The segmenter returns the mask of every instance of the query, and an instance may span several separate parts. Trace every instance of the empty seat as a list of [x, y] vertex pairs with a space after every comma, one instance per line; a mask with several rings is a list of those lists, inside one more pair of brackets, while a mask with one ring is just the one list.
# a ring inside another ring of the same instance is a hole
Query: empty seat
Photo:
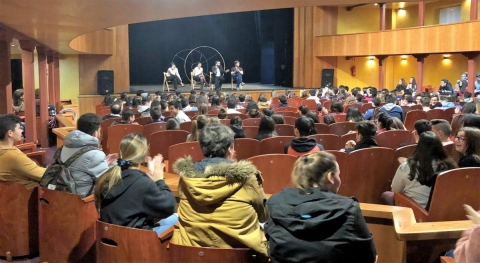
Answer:
[[355, 131], [355, 127], [356, 123], [348, 122], [338, 122], [340, 123], [336, 123], [329, 125], [329, 134], [334, 134], [340, 136], [341, 136], [348, 133], [350, 131]]
[[166, 123], [164, 122], [160, 123], [153, 123], [145, 125], [144, 128], [143, 134], [147, 139], [148, 142], [152, 141], [151, 140], [151, 138], [150, 138], [153, 133], [166, 130]]
[[181, 130], [189, 132], [191, 131], [192, 123], [193, 122], [190, 121], [186, 122], [180, 123], [179, 128], [179, 130]]
[[244, 130], [246, 138], [254, 138], [258, 133], [258, 126], [243, 126], [242, 129]]
[[35, 162], [38, 166], [45, 167], [46, 167], [47, 163], [46, 162], [46, 151], [38, 151], [34, 152], [28, 153], [25, 155]]
[[187, 137], [189, 133], [185, 131], [179, 130], [170, 130], [166, 131], [155, 132], [151, 135], [150, 148], [150, 152], [149, 156], [153, 157], [161, 153], [164, 159], [165, 160], [169, 160], [169, 147], [173, 145], [186, 142]]
[[285, 116], [284, 115], [285, 124], [294, 126], [295, 124], [295, 120], [296, 122], [297, 117]]
[[168, 150], [169, 154], [168, 153], [169, 163], [168, 168], [168, 172], [173, 173], [173, 163], [179, 159], [182, 158], [189, 156], [191, 157], [193, 162], [196, 162], [201, 160], [204, 159], [203, 153], [201, 148], [199, 142], [183, 142], [185, 143], [181, 143], [170, 146]]
[[242, 160], [247, 159], [251, 157], [256, 156], [260, 154], [260, 143], [258, 140], [249, 138], [240, 138], [235, 140], [234, 144], [234, 148], [236, 153], [237, 160]]
[[143, 126], [134, 124], [118, 124], [120, 125], [116, 125], [108, 127], [107, 134], [107, 150], [105, 152], [109, 154], [114, 153], [119, 153], [119, 149], [120, 143], [124, 136], [129, 135], [127, 134], [134, 133], [143, 134]]
[[315, 139], [317, 143], [322, 145], [323, 146], [325, 150], [338, 150], [344, 146], [341, 147], [339, 146], [340, 136], [331, 134], [318, 134], [314, 135], [311, 135], [307, 137]]
[[284, 148], [286, 144], [291, 142], [294, 137], [292, 136], [276, 136], [278, 137], [273, 137], [265, 139], [260, 142], [260, 154], [274, 154], [278, 153], [279, 154], [283, 154], [284, 152]]
[[425, 111], [421, 110], [411, 110], [406, 114], [404, 123], [405, 127], [408, 131], [413, 131], [415, 122], [421, 119], [427, 119], [427, 115]]
[[329, 134], [329, 126], [327, 124], [321, 123], [315, 123], [314, 125], [317, 131], [317, 134]]
[[294, 136], [294, 126], [286, 124], [276, 124], [275, 126], [275, 130], [279, 137], [280, 136]]
[[254, 257], [255, 253], [253, 250], [245, 248], [222, 248], [198, 247], [178, 245], [170, 243], [168, 250], [168, 254], [169, 262], [174, 263], [208, 263], [217, 262], [221, 263], [225, 262], [232, 263], [249, 263], [260, 262], [257, 257]]
[[220, 123], [225, 125], [230, 126], [230, 119], [220, 119], [220, 121], [219, 119]]
[[39, 209], [39, 223], [40, 257], [41, 262], [95, 262], [95, 223], [98, 218], [98, 213], [94, 201], [93, 195], [81, 199], [79, 195], [42, 188], [39, 188], [39, 197], [38, 201]]
[[318, 107], [316, 101], [312, 99], [302, 100], [302, 105], [308, 106], [309, 110], [313, 111], [318, 112]]
[[250, 118], [243, 120], [242, 123], [243, 126], [254, 126], [258, 127], [260, 122], [260, 118]]
[[105, 152], [107, 149], [108, 133], [108, 129], [111, 125], [113, 122], [122, 120], [119, 118], [115, 118], [111, 119], [103, 120], [101, 124], [101, 134], [100, 132], [101, 138], [101, 142], [102, 148]]
[[264, 179], [263, 189], [266, 194], [272, 194], [280, 192], [284, 188], [291, 186], [291, 174], [295, 163], [298, 157], [286, 154], [267, 154], [265, 155], [261, 155], [249, 158], [248, 160], [252, 162], [257, 168], [261, 172]]
[[346, 122], [346, 114], [342, 113], [340, 114], [335, 114], [333, 115], [337, 123]]
[[400, 130], [390, 130], [376, 135], [376, 140], [379, 146], [394, 149], [398, 148], [401, 144], [406, 143], [410, 143], [412, 140], [412, 134], [410, 131]]
[[347, 169], [348, 157], [349, 154], [344, 152], [342, 152], [335, 150], [329, 150], [326, 152], [328, 152], [334, 155], [339, 166], [340, 172], [340, 177], [342, 178], [343, 175], [346, 174]]

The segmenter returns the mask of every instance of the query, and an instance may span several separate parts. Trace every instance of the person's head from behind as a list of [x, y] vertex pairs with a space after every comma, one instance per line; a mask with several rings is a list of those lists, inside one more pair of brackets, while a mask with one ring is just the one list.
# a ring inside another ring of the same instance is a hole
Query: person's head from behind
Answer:
[[123, 122], [132, 123], [135, 121], [135, 116], [133, 112], [133, 111], [128, 109], [128, 110], [123, 111], [122, 114], [122, 120]]
[[114, 102], [116, 103], [111, 104], [110, 108], [111, 114], [118, 115], [122, 112], [123, 104], [124, 103], [120, 103]]
[[259, 118], [261, 115], [259, 109], [253, 108], [251, 108], [248, 112], [249, 118]]
[[417, 121], [414, 123], [414, 128], [413, 135], [416, 142], [418, 142], [421, 134], [428, 131], [431, 131], [432, 129], [431, 123], [427, 120], [426, 119], [422, 119]]
[[405, 126], [404, 126], [402, 121], [396, 117], [391, 117], [387, 119], [386, 128], [387, 132], [389, 130], [405, 130]]
[[132, 106], [134, 108], [138, 108], [142, 103], [142, 98], [141, 96], [137, 96], [133, 99]]
[[389, 118], [390, 118], [388, 114], [382, 111], [379, 111], [374, 117], [374, 122], [376, 125], [378, 130], [385, 129], [386, 129], [387, 125], [387, 122]]
[[183, 97], [180, 101], [182, 110], [183, 109], [186, 108], [189, 104], [188, 100], [184, 98]]
[[169, 111], [174, 115], [172, 116], [176, 116], [182, 108], [182, 105], [180, 101], [176, 100], [174, 101], [173, 101], [168, 104], [169, 106]]
[[238, 101], [242, 103], [245, 102], [246, 95], [242, 93], [238, 95]]
[[234, 97], [230, 97], [227, 102], [227, 105], [228, 109], [235, 109], [237, 105], [237, 101]]
[[344, 107], [342, 103], [338, 101], [334, 101], [331, 105], [330, 110], [331, 112], [338, 113], [343, 113], [344, 109]]
[[205, 126], [201, 131], [199, 135], [199, 143], [202, 150], [204, 156], [208, 158], [226, 158], [228, 159], [234, 156], [234, 134], [232, 130], [227, 126], [222, 124], [216, 124], [212, 123]]
[[380, 98], [376, 97], [374, 99], [373, 97], [372, 103], [373, 101], [373, 106], [375, 107], [379, 107], [381, 105], [381, 101]]
[[310, 89], [309, 91], [309, 95], [312, 97], [314, 97], [316, 94], [317, 93], [315, 89]]
[[223, 108], [221, 108], [218, 113], [217, 115], [218, 119], [226, 119], [228, 114], [227, 115], [227, 111]]
[[260, 121], [259, 126], [258, 134], [271, 135], [275, 133], [275, 122], [273, 119], [273, 114], [272, 117], [266, 116], [262, 117]]
[[470, 127], [480, 129], [480, 115], [474, 114], [466, 114], [463, 121], [463, 127]]
[[361, 121], [356, 124], [355, 127], [356, 133], [357, 131], [356, 138], [357, 142], [364, 138], [370, 137], [374, 137], [376, 134], [377, 128], [373, 122], [369, 121]]
[[328, 125], [336, 123], [336, 121], [333, 115], [329, 114], [328, 114], [324, 116], [324, 123]]
[[175, 118], [171, 118], [167, 120], [166, 125], [166, 130], [179, 130], [180, 126], [180, 124]]
[[341, 184], [341, 180], [339, 176], [340, 172], [339, 166], [334, 155], [330, 153], [322, 151], [323, 152], [316, 152], [299, 158], [295, 163], [292, 173], [292, 184], [301, 192], [309, 191], [310, 188], [316, 188], [316, 187], [336, 193], [337, 193]]
[[20, 123], [22, 122], [21, 118], [13, 114], [3, 114], [5, 115], [0, 115], [0, 141], [11, 144], [12, 147], [16, 141], [17, 142], [18, 142], [22, 140], [22, 130], [20, 127]]
[[267, 102], [267, 98], [265, 94], [261, 93], [263, 94], [260, 94], [258, 98], [258, 102]]
[[287, 96], [286, 96], [283, 94], [279, 95], [278, 97], [281, 104], [286, 104], [287, 102]]
[[211, 103], [212, 106], [216, 106], [220, 105], [220, 100], [219, 96], [215, 95], [216, 96], [210, 97], [212, 98]]
[[231, 118], [230, 121], [230, 125], [233, 126], [242, 127], [242, 119], [240, 117], [236, 116], [235, 116]]
[[474, 102], [469, 102], [465, 104], [462, 109], [462, 114], [475, 114], [476, 110], [476, 106]]
[[196, 119], [192, 121], [191, 134], [188, 141], [197, 141], [200, 131], [208, 124], [210, 120], [211, 119], [204, 115], [199, 115]]
[[469, 155], [473, 155], [476, 160], [480, 162], [480, 130], [476, 128], [469, 127], [465, 127], [460, 129], [455, 137], [455, 148], [457, 152], [464, 156]]
[[315, 125], [314, 127], [314, 122], [311, 118], [305, 117], [300, 117], [295, 120], [294, 131], [295, 137], [306, 137], [310, 135], [316, 134]]
[[271, 116], [273, 120], [275, 123], [276, 124], [285, 124], [285, 121], [283, 115], [278, 114], [274, 114]]
[[308, 107], [309, 106], [301, 105], [298, 109], [299, 113], [300, 111], [301, 116], [306, 116], [306, 114], [310, 111]]
[[263, 115], [266, 116], [272, 116], [274, 114], [274, 110], [269, 108], [264, 108], [262, 111]]
[[150, 108], [150, 115], [152, 120], [157, 121], [161, 118], [162, 114], [161, 107], [159, 106], [155, 106]]
[[464, 99], [467, 99], [472, 98], [472, 93], [467, 91], [464, 93]]
[[406, 100], [407, 104], [413, 104], [414, 99], [413, 96], [409, 95], [406, 95], [405, 98], [405, 102]]
[[439, 139], [443, 142], [448, 142], [449, 140], [450, 135], [452, 131], [452, 128], [449, 122], [443, 119], [433, 119], [432, 121], [431, 119], [431, 124], [432, 130]]
[[206, 103], [202, 103], [198, 108], [198, 113], [201, 115], [207, 114], [208, 110], [208, 107]]
[[92, 113], [87, 113], [80, 116], [80, 117], [77, 121], [77, 129], [82, 132], [97, 138], [100, 138], [100, 136], [101, 118], [96, 114]]
[[312, 111], [310, 111], [306, 114], [306, 118], [307, 117], [313, 120], [314, 123], [320, 123], [320, 120], [316, 112]]
[[147, 160], [148, 146], [146, 139], [142, 134], [132, 133], [127, 135], [121, 140], [119, 149], [119, 158], [116, 165], [113, 166], [97, 179], [95, 190], [95, 203], [98, 209], [102, 201], [102, 200], [115, 184], [121, 181], [121, 172], [132, 167], [138, 167]]
[[363, 95], [360, 93], [359, 92], [356, 96], [357, 103], [358, 102], [360, 102], [361, 103], [363, 99]]
[[419, 136], [418, 143], [414, 152], [408, 159], [408, 163], [410, 170], [409, 179], [411, 180], [415, 179], [423, 185], [431, 186], [432, 180], [435, 175], [435, 171], [432, 165], [433, 161], [439, 162], [443, 162], [438, 168], [443, 171], [454, 168], [456, 166], [453, 161], [449, 158], [441, 141], [432, 131], [426, 131]]
[[346, 118], [347, 122], [356, 122], [363, 121], [364, 119], [364, 118], [360, 111], [357, 107], [350, 107], [347, 111]]
[[388, 96], [386, 96], [385, 101], [387, 103], [391, 103], [395, 104], [397, 100], [396, 96], [392, 94]]

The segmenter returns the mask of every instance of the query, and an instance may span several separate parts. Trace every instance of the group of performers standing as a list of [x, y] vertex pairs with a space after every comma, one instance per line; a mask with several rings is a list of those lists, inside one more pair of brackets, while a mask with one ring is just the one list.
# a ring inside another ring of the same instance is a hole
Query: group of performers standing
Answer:
[[[239, 61], [234, 61], [234, 67], [225, 70], [220, 61], [216, 61], [214, 66], [212, 66], [212, 75], [213, 81], [215, 85], [215, 90], [221, 90], [221, 87], [224, 80], [224, 73], [231, 73], [233, 79], [236, 83], [236, 89], [239, 90], [240, 86], [246, 85], [243, 81], [243, 76], [244, 72], [240, 65]], [[173, 62], [172, 62], [167, 72], [167, 80], [173, 82], [174, 89], [177, 89], [178, 84], [184, 86], [178, 70]], [[202, 64], [199, 62], [193, 70], [193, 79], [201, 84], [201, 90], [204, 87], [208, 87], [205, 77], [206, 74], [203, 71]]]

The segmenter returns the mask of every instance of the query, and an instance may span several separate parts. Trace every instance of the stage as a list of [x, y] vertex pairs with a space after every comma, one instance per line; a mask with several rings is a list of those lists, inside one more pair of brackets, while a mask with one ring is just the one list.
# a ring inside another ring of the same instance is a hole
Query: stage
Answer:
[[[280, 90], [286, 91], [287, 87], [276, 86], [271, 84], [251, 83], [246, 83], [239, 92], [246, 92], [253, 91], [257, 92], [259, 91]], [[139, 90], [144, 90], [145, 92], [152, 93], [163, 90], [163, 85], [131, 85], [130, 92], [134, 94]], [[233, 90], [232, 89], [231, 83], [224, 83], [222, 86], [222, 92], [236, 92], [235, 85], [234, 83]], [[192, 88], [190, 84], [185, 84], [185, 86], [183, 87], [179, 85], [177, 91], [184, 93], [189, 93]], [[200, 86], [198, 83], [195, 87], [195, 91], [200, 91]], [[210, 87], [206, 87], [202, 90], [207, 91], [211, 91]], [[170, 91], [173, 91], [173, 85], [169, 84]], [[165, 92], [167, 89], [165, 86]], [[293, 88], [288, 88], [289, 89]]]

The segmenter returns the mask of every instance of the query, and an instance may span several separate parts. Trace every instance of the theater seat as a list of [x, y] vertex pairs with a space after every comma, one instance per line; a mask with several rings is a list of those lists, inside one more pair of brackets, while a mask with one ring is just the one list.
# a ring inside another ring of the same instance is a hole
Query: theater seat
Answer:
[[329, 125], [329, 134], [334, 134], [340, 136], [346, 134], [351, 131], [355, 131], [355, 127], [356, 123], [348, 122], [339, 122]]
[[153, 133], [166, 130], [166, 123], [164, 122], [162, 123], [153, 123], [145, 125], [144, 128], [143, 134], [146, 138], [148, 142], [150, 142], [152, 141], [151, 136]]
[[248, 161], [252, 162], [262, 174], [264, 181], [263, 189], [266, 194], [274, 194], [280, 192], [284, 188], [291, 186], [291, 174], [295, 163], [298, 157], [292, 155], [282, 154], [267, 154], [249, 158]]
[[107, 149], [103, 151], [107, 154], [118, 153], [119, 153], [119, 149], [121, 140], [127, 135], [131, 133], [134, 133], [143, 134], [143, 126], [134, 124], [118, 124], [120, 125], [116, 125], [108, 127], [107, 132]]
[[402, 130], [390, 130], [376, 135], [376, 140], [379, 146], [393, 149], [397, 149], [401, 144], [406, 143], [408, 143], [407, 144], [411, 142], [412, 133], [410, 131]]
[[139, 229], [119, 226], [102, 222], [97, 220], [96, 225], [96, 248], [97, 252], [96, 257], [96, 263], [115, 263], [160, 262], [165, 262], [166, 248], [173, 234], [173, 227], [172, 227], [159, 236], [154, 231], [150, 230]]
[[323, 146], [325, 150], [338, 150], [342, 147], [339, 147], [340, 136], [332, 134], [314, 134], [316, 135], [311, 135], [307, 137], [315, 139], [317, 143], [322, 145]]
[[413, 131], [415, 122], [421, 119], [427, 119], [427, 114], [425, 111], [421, 110], [411, 110], [405, 115], [405, 119], [404, 123], [405, 127], [408, 131]]
[[94, 262], [95, 258], [95, 223], [98, 218], [98, 213], [95, 206], [93, 194], [81, 200], [79, 195], [42, 188], [39, 188], [39, 197], [38, 201], [39, 209], [39, 229], [40, 251], [40, 258], [41, 262]]
[[231, 263], [253, 263], [260, 262], [256, 256], [255, 258], [255, 253], [253, 250], [245, 248], [236, 248], [232, 249], [218, 248], [213, 248], [197, 247], [178, 245], [171, 243], [169, 244], [168, 253], [169, 263], [211, 263], [215, 262], [222, 263], [226, 262]]
[[308, 100], [303, 100], [301, 104], [307, 106], [311, 112], [312, 111], [318, 112], [318, 107], [315, 100], [311, 99], [306, 99]]
[[247, 138], [251, 138], [253, 139], [258, 133], [258, 125], [256, 126], [243, 126], [242, 128], [245, 134], [246, 139]]
[[1, 220], [0, 227], [0, 257], [6, 257], [7, 261], [15, 257], [34, 255], [39, 252], [38, 227], [38, 188], [26, 189], [24, 185], [11, 182], [0, 182], [0, 216]]
[[450, 257], [444, 256], [445, 257], [440, 257], [440, 259], [441, 263], [454, 263], [456, 262], [455, 259]]
[[185, 131], [177, 130], [168, 130], [164, 131], [156, 132], [151, 135], [150, 148], [149, 146], [150, 152], [149, 156], [153, 157], [158, 154], [162, 154], [164, 159], [165, 160], [169, 160], [169, 147], [173, 145], [186, 142], [187, 137], [189, 133]]
[[294, 136], [294, 127], [293, 125], [285, 124], [276, 124], [275, 126], [275, 130], [279, 137], [280, 136]]
[[234, 145], [235, 153], [236, 151], [237, 160], [242, 160], [247, 159], [251, 157], [256, 156], [260, 154], [260, 143], [258, 140], [249, 138], [239, 138], [235, 140]]
[[253, 126], [258, 127], [260, 122], [260, 118], [250, 118], [243, 120], [242, 125], [245, 126]]
[[46, 152], [44, 151], [38, 151], [34, 152], [28, 153], [25, 155], [35, 162], [38, 166], [45, 167], [46, 167]]
[[284, 148], [286, 144], [291, 142], [294, 137], [292, 136], [275, 136], [277, 137], [273, 137], [265, 139], [260, 142], [260, 154], [283, 154], [284, 152]]
[[199, 142], [183, 142], [185, 143], [181, 143], [170, 146], [168, 150], [168, 155], [169, 161], [168, 172], [170, 173], [174, 173], [173, 168], [173, 163], [179, 159], [184, 157], [189, 156], [191, 157], [193, 162], [201, 161], [204, 157]]

